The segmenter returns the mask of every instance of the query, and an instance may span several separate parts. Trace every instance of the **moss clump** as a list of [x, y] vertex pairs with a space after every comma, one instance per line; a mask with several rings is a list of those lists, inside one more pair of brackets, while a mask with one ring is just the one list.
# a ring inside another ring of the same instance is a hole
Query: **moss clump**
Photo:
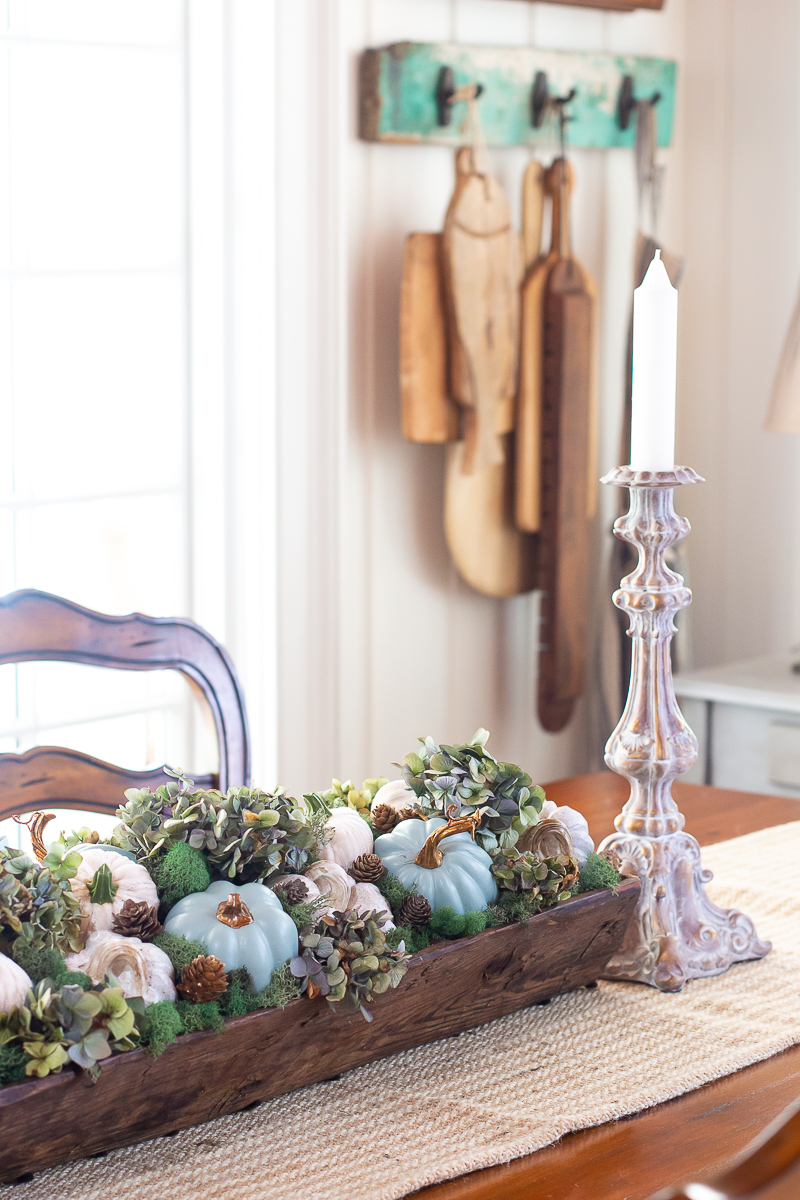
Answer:
[[316, 924], [318, 909], [325, 906], [324, 898], [316, 901], [304, 902], [294, 905], [284, 904], [284, 911], [292, 918], [299, 932]]
[[488, 927], [495, 927], [516, 922], [524, 922], [541, 910], [541, 901], [538, 895], [532, 895], [528, 892], [512, 892], [505, 890], [501, 890], [497, 902], [488, 908], [486, 914]]
[[175, 1007], [181, 1020], [182, 1032], [187, 1033], [210, 1029], [221, 1029], [224, 1025], [224, 1019], [217, 1001], [196, 1004], [185, 1000], [176, 1002]]
[[433, 912], [429, 924], [430, 933], [436, 937], [457, 938], [464, 936], [472, 936], [486, 928], [487, 922], [486, 912], [475, 910], [469, 911], [464, 914], [459, 914], [450, 906], [443, 906]]
[[300, 987], [298, 982], [291, 974], [287, 963], [273, 971], [269, 984], [260, 992], [252, 991], [252, 978], [244, 968], [231, 972], [228, 991], [219, 999], [219, 1007], [224, 1016], [230, 1019], [243, 1016], [260, 1009], [279, 1007], [283, 1008], [292, 1000], [300, 995]]
[[56, 949], [33, 945], [25, 939], [20, 937], [14, 941], [12, 951], [13, 957], [18, 964], [29, 976], [35, 985], [45, 978], [51, 979], [56, 986], [61, 986], [62, 979], [67, 972], [65, 960], [61, 953]]
[[464, 914], [464, 920], [465, 924], [464, 931], [464, 936], [473, 936], [482, 931], [486, 928], [487, 921], [485, 912], [477, 910], [471, 910]]
[[59, 986], [78, 985], [85, 991], [90, 991], [94, 986], [92, 979], [87, 975], [80, 971], [72, 971], [66, 970], [59, 981]]
[[180, 979], [183, 967], [200, 955], [206, 955], [206, 948], [201, 942], [184, 938], [178, 935], [167, 933], [158, 934], [153, 940], [153, 943], [167, 954], [172, 963], [176, 979]]
[[7, 1044], [0, 1046], [0, 1086], [16, 1082], [25, 1079], [25, 1067], [28, 1059], [21, 1045]]
[[161, 900], [169, 908], [188, 895], [205, 891], [211, 883], [211, 874], [205, 857], [202, 852], [186, 843], [177, 843], [167, 853], [152, 864], [151, 872]]
[[427, 928], [418, 929], [413, 927], [400, 925], [386, 934], [387, 943], [394, 950], [402, 940], [407, 952], [413, 954], [427, 948], [430, 943], [430, 934]]
[[177, 1039], [183, 1028], [181, 1016], [173, 1002], [166, 1000], [148, 1005], [141, 1019], [140, 1032], [140, 1041], [154, 1057], [163, 1053], [166, 1046]]
[[579, 882], [574, 894], [580, 894], [585, 892], [618, 887], [621, 881], [621, 875], [608, 860], [596, 852], [591, 852], [587, 858], [586, 863], [579, 873]]
[[404, 887], [400, 880], [393, 876], [387, 874], [377, 884], [379, 890], [388, 903], [397, 922], [401, 906], [406, 897], [415, 894]]

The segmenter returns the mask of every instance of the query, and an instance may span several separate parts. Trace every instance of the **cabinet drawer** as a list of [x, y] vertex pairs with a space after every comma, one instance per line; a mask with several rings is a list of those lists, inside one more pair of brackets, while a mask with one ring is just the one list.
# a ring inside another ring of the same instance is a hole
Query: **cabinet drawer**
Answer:
[[768, 770], [770, 781], [780, 786], [800, 789], [800, 724], [773, 721], [769, 726], [767, 747], [768, 755]]

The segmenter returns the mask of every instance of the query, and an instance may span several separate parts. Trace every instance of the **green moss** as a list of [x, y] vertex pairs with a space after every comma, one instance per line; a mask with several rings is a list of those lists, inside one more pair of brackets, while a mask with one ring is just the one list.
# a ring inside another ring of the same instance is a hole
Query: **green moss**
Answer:
[[16, 1082], [25, 1079], [25, 1066], [28, 1059], [21, 1045], [0, 1045], [0, 1086]]
[[387, 942], [392, 949], [396, 949], [400, 942], [403, 941], [407, 952], [413, 954], [425, 949], [430, 943], [430, 934], [427, 928], [419, 929], [409, 926], [401, 925], [387, 932]]
[[377, 884], [379, 890], [389, 905], [397, 922], [400, 908], [405, 898], [413, 893], [404, 887], [400, 880], [393, 876], [387, 874]]
[[182, 968], [198, 956], [206, 954], [206, 948], [201, 942], [187, 939], [175, 934], [163, 933], [158, 935], [153, 939], [153, 943], [167, 954], [173, 966], [176, 979], [180, 979]]
[[153, 862], [151, 872], [161, 900], [169, 908], [188, 895], [205, 891], [211, 883], [211, 874], [205, 857], [202, 852], [186, 843], [177, 843], [165, 855]]
[[182, 1032], [187, 1033], [209, 1029], [221, 1029], [224, 1025], [224, 1020], [218, 1002], [209, 1002], [196, 1004], [185, 1000], [176, 1002], [175, 1007], [180, 1017], [182, 1026]]
[[585, 866], [580, 870], [578, 887], [573, 890], [573, 894], [579, 894], [590, 891], [617, 887], [621, 881], [621, 875], [608, 860], [593, 851], [588, 857]]
[[19, 966], [28, 974], [34, 984], [45, 978], [51, 979], [56, 986], [60, 986], [67, 969], [64, 957], [56, 949], [37, 946], [33, 945], [25, 939], [20, 937], [13, 944], [12, 954]]
[[306, 902], [295, 905], [284, 905], [284, 911], [292, 918], [299, 932], [300, 931], [314, 925], [317, 919], [317, 913], [318, 909], [326, 905], [323, 899], [306, 903]]
[[292, 1000], [300, 996], [300, 985], [291, 972], [287, 963], [273, 971], [270, 982], [262, 992], [257, 994], [261, 1001], [259, 1007], [270, 1008], [277, 1007], [284, 1008]]
[[432, 913], [429, 924], [430, 931], [434, 936], [439, 937], [457, 938], [463, 935], [465, 930], [465, 918], [463, 914], [457, 914], [451, 906], [443, 906]]
[[482, 931], [486, 928], [487, 921], [485, 912], [476, 910], [472, 910], [464, 914], [464, 919], [465, 925], [464, 932], [464, 936], [473, 936]]
[[77, 985], [81, 987], [86, 991], [91, 991], [94, 985], [91, 977], [80, 971], [68, 971], [64, 972], [59, 981], [59, 986], [62, 987], [69, 985]]
[[154, 1057], [160, 1055], [168, 1044], [174, 1041], [183, 1030], [181, 1015], [173, 1002], [165, 1000], [148, 1005], [141, 1019], [140, 1030], [140, 1041]]
[[252, 978], [244, 968], [231, 972], [228, 990], [218, 1001], [221, 1011], [225, 1017], [230, 1019], [243, 1016], [259, 1007], [258, 1003], [254, 1003], [256, 994], [252, 992]]

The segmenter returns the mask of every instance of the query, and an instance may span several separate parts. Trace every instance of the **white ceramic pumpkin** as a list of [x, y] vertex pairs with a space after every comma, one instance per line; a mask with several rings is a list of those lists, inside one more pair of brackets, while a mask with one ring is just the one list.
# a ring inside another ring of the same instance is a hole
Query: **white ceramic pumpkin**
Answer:
[[111, 929], [114, 917], [120, 912], [126, 900], [145, 901], [150, 906], [159, 905], [156, 887], [145, 867], [116, 852], [92, 847], [80, 849], [81, 861], [75, 877], [70, 881], [71, 890], [79, 902], [81, 913], [81, 937], [84, 942], [91, 932]]
[[585, 865], [588, 855], [594, 851], [594, 843], [589, 832], [588, 822], [581, 813], [567, 806], [556, 806], [554, 802], [545, 800], [540, 815], [540, 820], [551, 819], [557, 819], [565, 826], [571, 838], [576, 858], [580, 867]]
[[370, 911], [375, 911], [386, 918], [383, 929], [395, 929], [390, 908], [386, 900], [375, 884], [364, 882], [357, 882], [352, 891], [350, 901], [350, 907], [355, 908], [358, 913], [363, 915]]
[[347, 869], [356, 858], [363, 854], [371, 853], [373, 849], [373, 837], [369, 825], [352, 807], [341, 807], [333, 810], [324, 828], [330, 835], [327, 843], [318, 855], [320, 860], [334, 862]]
[[[449, 823], [437, 816], [426, 821], [412, 819], [401, 821], [391, 832], [379, 836], [375, 843], [375, 853], [379, 855], [388, 872], [410, 890], [415, 890], [429, 900], [432, 910], [449, 905], [459, 914], [474, 910], [483, 910], [496, 899], [497, 889], [491, 870], [491, 857], [475, 844], [468, 831], [458, 829], [460, 824], [466, 825], [469, 821], [460, 818]], [[430, 865], [419, 862], [420, 857]]]
[[14, 1008], [22, 1005], [28, 992], [32, 986], [32, 982], [26, 972], [12, 959], [0, 952], [0, 1013], [8, 1013]]
[[273, 971], [298, 953], [298, 936], [296, 927], [271, 889], [260, 883], [250, 883], [236, 886], [225, 880], [212, 883], [205, 891], [186, 896], [169, 911], [164, 926], [166, 932], [202, 942], [209, 954], [221, 959], [227, 972], [243, 967], [251, 974], [254, 991], [261, 991], [269, 982]]
[[372, 802], [373, 809], [382, 804], [399, 810], [413, 805], [417, 799], [416, 795], [403, 779], [389, 781], [378, 790]]
[[345, 911], [351, 906], [350, 899], [354, 883], [353, 878], [337, 863], [329, 861], [318, 861], [307, 868], [303, 878], [313, 883], [326, 901], [326, 909], [320, 911]]
[[106, 930], [91, 932], [83, 950], [66, 957], [67, 966], [72, 970], [81, 971], [90, 976], [94, 983], [100, 983], [106, 974], [111, 973], [117, 979], [125, 997], [139, 996], [148, 1004], [164, 1000], [174, 1001], [177, 997], [172, 964], [166, 953], [153, 944], [144, 943], [138, 938], [125, 936]]
[[303, 903], [311, 903], [320, 898], [321, 892], [317, 885], [311, 877], [303, 875], [293, 874], [288, 874], [270, 880], [268, 886], [274, 891], [282, 888], [294, 881], [300, 881], [306, 886], [307, 895]]

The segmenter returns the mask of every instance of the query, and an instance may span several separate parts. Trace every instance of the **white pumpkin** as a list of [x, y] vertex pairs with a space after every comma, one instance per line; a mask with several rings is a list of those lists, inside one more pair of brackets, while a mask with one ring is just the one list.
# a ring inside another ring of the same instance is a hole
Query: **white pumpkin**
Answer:
[[374, 843], [369, 824], [351, 807], [341, 807], [333, 810], [324, 828], [330, 836], [328, 842], [318, 855], [320, 860], [334, 862], [347, 869], [358, 856], [372, 852]]
[[110, 930], [114, 919], [128, 899], [138, 902], [146, 901], [149, 906], [157, 906], [159, 902], [156, 887], [145, 867], [116, 852], [90, 847], [81, 849], [81, 863], [74, 878], [70, 882], [71, 889], [79, 903], [81, 914], [81, 938], [84, 943], [89, 934], [97, 930]]
[[350, 907], [355, 909], [361, 916], [372, 910], [384, 915], [387, 919], [384, 923], [383, 929], [391, 929], [395, 928], [390, 908], [386, 900], [375, 884], [367, 882], [356, 882], [350, 900]]
[[22, 1005], [32, 985], [32, 981], [24, 970], [13, 960], [0, 952], [0, 1013], [8, 1013], [14, 1008]]
[[384, 804], [399, 810], [413, 805], [417, 800], [416, 795], [403, 779], [390, 781], [382, 786], [377, 792], [372, 802], [372, 807], [375, 808], [379, 805]]
[[589, 854], [594, 851], [594, 843], [589, 832], [588, 822], [581, 813], [567, 806], [556, 806], [554, 802], [545, 800], [540, 815], [540, 820], [553, 818], [559, 820], [566, 828], [570, 835], [577, 860], [580, 867], [585, 865]]
[[292, 881], [300, 881], [306, 886], [308, 894], [303, 903], [311, 903], [320, 898], [321, 894], [320, 889], [311, 877], [303, 875], [293, 874], [287, 874], [270, 881], [268, 886], [274, 891], [282, 888]]
[[121, 987], [125, 997], [140, 997], [148, 1004], [164, 1000], [174, 1001], [177, 997], [172, 964], [168, 956], [155, 945], [144, 943], [138, 938], [125, 936], [105, 930], [91, 932], [83, 950], [66, 957], [67, 966], [72, 970], [81, 971], [90, 976], [94, 983], [100, 983], [107, 974], [112, 973]]
[[307, 868], [304, 878], [313, 882], [316, 886], [326, 902], [326, 909], [320, 912], [345, 911], [351, 906], [350, 901], [354, 886], [354, 879], [337, 863], [329, 861], [318, 861]]

